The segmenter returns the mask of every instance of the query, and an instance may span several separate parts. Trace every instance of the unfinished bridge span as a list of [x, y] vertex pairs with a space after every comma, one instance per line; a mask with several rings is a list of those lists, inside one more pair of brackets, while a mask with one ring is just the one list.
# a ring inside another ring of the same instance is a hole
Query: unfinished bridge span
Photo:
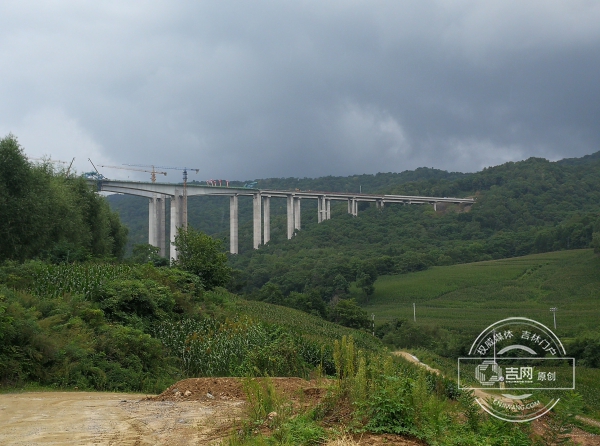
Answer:
[[230, 253], [238, 254], [238, 196], [249, 196], [253, 197], [253, 245], [256, 250], [262, 244], [270, 241], [270, 198], [285, 198], [287, 202], [287, 238], [292, 239], [295, 230], [301, 230], [300, 210], [302, 199], [317, 199], [318, 223], [331, 219], [331, 201], [346, 201], [348, 205], [348, 214], [358, 216], [358, 202], [374, 202], [379, 209], [383, 209], [386, 204], [394, 203], [405, 204], [431, 204], [436, 210], [439, 203], [465, 204], [470, 205], [476, 201], [471, 198], [460, 198], [390, 195], [310, 191], [297, 191], [273, 190], [231, 187], [206, 186], [193, 183], [181, 184], [123, 181], [102, 179], [93, 183], [98, 185], [98, 191], [146, 197], [149, 201], [149, 244], [160, 248], [161, 256], [167, 256], [166, 247], [166, 200], [170, 200], [170, 259], [177, 259], [177, 252], [173, 244], [178, 228], [187, 226], [186, 196], [228, 196], [230, 203]]

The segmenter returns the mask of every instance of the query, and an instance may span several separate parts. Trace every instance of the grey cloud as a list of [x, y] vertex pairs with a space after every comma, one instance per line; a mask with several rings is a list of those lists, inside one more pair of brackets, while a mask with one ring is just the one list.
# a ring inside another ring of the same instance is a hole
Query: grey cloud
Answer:
[[600, 65], [600, 8], [596, 2], [503, 1], [484, 2], [468, 1], [384, 2], [359, 1], [299, 2], [101, 2], [93, 5], [66, 1], [49, 3], [7, 2], [0, 9], [0, 130], [17, 132], [28, 151], [86, 159], [90, 153], [107, 163], [136, 163], [201, 167], [200, 178], [256, 178], [260, 177], [336, 175], [410, 169], [425, 165], [452, 170], [472, 171], [488, 165], [535, 156], [554, 158], [581, 155], [599, 150], [600, 88], [596, 80]]

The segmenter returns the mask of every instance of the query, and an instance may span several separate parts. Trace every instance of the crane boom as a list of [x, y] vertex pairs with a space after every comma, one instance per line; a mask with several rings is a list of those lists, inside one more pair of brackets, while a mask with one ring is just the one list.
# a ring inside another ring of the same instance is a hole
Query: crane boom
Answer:
[[184, 190], [186, 189], [187, 183], [188, 173], [187, 175], [188, 170], [191, 171], [195, 171], [195, 173], [199, 173], [200, 169], [183, 167], [177, 167], [155, 166], [151, 165], [131, 164], [124, 164], [128, 166], [143, 167], [151, 167], [154, 169], [155, 167], [163, 169], [174, 170], [178, 170], [183, 171], [183, 180]]
[[65, 165], [69, 165], [66, 172], [65, 177], [68, 177], [74, 161], [75, 157], [72, 159], [70, 163], [66, 161], [58, 160], [53, 160], [50, 158], [48, 159], [44, 158], [40, 158], [28, 157], [29, 160], [40, 161], [51, 163], [60, 163]]
[[42, 161], [50, 163], [56, 163], [69, 164], [69, 162], [58, 160], [54, 160], [50, 158], [46, 159], [47, 158], [38, 158], [28, 157], [29, 160], [40, 161]]
[[119, 166], [99, 165], [100, 167], [109, 168], [121, 169], [124, 170], [135, 171], [151, 173], [151, 181], [154, 183], [156, 180], [156, 174], [162, 174], [166, 176], [168, 172], [160, 171], [156, 171], [153, 166], [144, 166], [147, 167], [152, 167], [152, 170], [141, 169], [131, 168]]

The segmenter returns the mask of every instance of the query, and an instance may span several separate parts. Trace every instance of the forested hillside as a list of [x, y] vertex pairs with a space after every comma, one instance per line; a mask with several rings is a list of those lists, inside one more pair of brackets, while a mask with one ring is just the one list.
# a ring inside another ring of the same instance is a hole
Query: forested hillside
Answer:
[[[231, 263], [238, 271], [231, 289], [254, 294], [258, 298], [290, 304], [289, 293], [317, 293], [325, 303], [336, 297], [347, 297], [349, 285], [354, 282], [368, 294], [372, 291], [372, 284], [378, 275], [422, 270], [434, 265], [444, 265], [510, 257], [556, 250], [591, 247], [594, 233], [600, 232], [600, 162], [598, 153], [581, 158], [552, 162], [537, 158], [508, 163], [471, 174], [450, 173], [425, 168], [410, 172], [313, 179], [276, 179], [258, 180], [257, 187], [282, 189], [356, 191], [414, 195], [474, 197], [478, 200], [471, 208], [448, 205], [435, 211], [431, 206], [413, 205], [409, 206], [389, 205], [382, 211], [361, 202], [358, 218], [348, 215], [345, 204], [333, 203], [331, 220], [317, 224], [315, 200], [303, 200], [302, 228], [291, 241], [286, 239], [285, 200], [272, 199], [271, 242], [256, 251], [252, 249], [251, 200], [240, 200], [240, 255], [231, 257]], [[228, 239], [228, 201], [219, 197], [190, 200], [190, 220], [192, 225], [224, 239]], [[140, 243], [146, 242], [147, 200], [124, 197], [111, 197], [112, 205], [134, 229]], [[269, 287], [256, 294], [268, 282]], [[300, 297], [294, 294], [292, 302]]]
[[[475, 196], [477, 201], [470, 210], [451, 205], [437, 212], [430, 206], [388, 206], [382, 212], [373, 206], [361, 208], [358, 217], [349, 216], [343, 206], [335, 207], [333, 219], [316, 225], [316, 215], [303, 219], [303, 229], [290, 241], [283, 240], [283, 231], [276, 232], [271, 243], [255, 252], [246, 251], [232, 259], [232, 264], [242, 271], [238, 285], [249, 293], [269, 282], [277, 286], [284, 293], [319, 290], [324, 301], [347, 295], [347, 284], [356, 281], [368, 296], [372, 290], [372, 282], [378, 275], [422, 270], [434, 265], [445, 265], [511, 257], [564, 249], [587, 248], [592, 242], [594, 233], [600, 231], [600, 162], [593, 160], [583, 164], [553, 163], [540, 159], [530, 159], [519, 163], [509, 163], [456, 179], [433, 179], [400, 184], [387, 191], [396, 194], [446, 196]], [[282, 227], [284, 221], [275, 223]]]

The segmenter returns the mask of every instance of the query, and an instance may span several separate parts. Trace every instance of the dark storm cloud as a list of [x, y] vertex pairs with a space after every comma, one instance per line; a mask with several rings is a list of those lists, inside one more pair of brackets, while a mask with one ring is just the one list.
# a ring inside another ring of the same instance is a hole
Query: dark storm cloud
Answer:
[[104, 164], [131, 163], [201, 167], [199, 178], [253, 178], [273, 176], [310, 176], [397, 171], [424, 166], [466, 171], [535, 155], [554, 159], [599, 151], [600, 88], [596, 79], [600, 66], [600, 7], [597, 2], [575, 1], [503, 2], [454, 1], [206, 2], [44, 2], [10, 2], [0, 5], [0, 134], [14, 132], [31, 155], [47, 154], [63, 159], [77, 156], [82, 170], [87, 156]]

